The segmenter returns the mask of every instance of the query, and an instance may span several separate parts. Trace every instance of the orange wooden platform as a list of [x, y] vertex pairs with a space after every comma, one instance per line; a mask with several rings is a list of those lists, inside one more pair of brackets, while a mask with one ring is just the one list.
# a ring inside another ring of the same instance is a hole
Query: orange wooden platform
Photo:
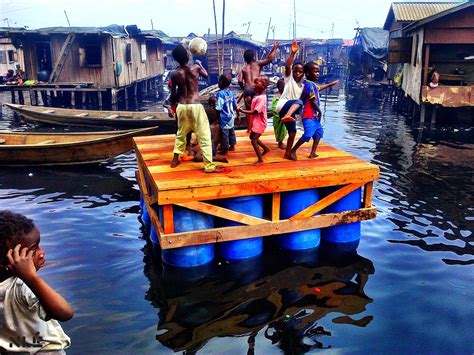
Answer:
[[[253, 166], [257, 159], [247, 135], [245, 131], [238, 131], [236, 151], [227, 153], [228, 163], [217, 163], [231, 169], [229, 173], [209, 174], [204, 172], [202, 162], [183, 161], [177, 168], [171, 168], [170, 163], [173, 157], [174, 135], [165, 135], [134, 138], [138, 167], [137, 179], [149, 213], [158, 235], [162, 249], [272, 235], [330, 226], [375, 218], [376, 211], [371, 202], [373, 183], [379, 176], [379, 167], [364, 161], [322, 142], [317, 149], [318, 158], [308, 159], [311, 143], [304, 144], [298, 151], [298, 161], [283, 160], [283, 150], [277, 148], [272, 129], [268, 129], [261, 138], [271, 150], [264, 158], [266, 164]], [[242, 226], [217, 228], [209, 230], [174, 233], [173, 216], [173, 204], [241, 223]], [[287, 220], [280, 220], [280, 192], [322, 187], [341, 186], [338, 190]], [[269, 219], [262, 219], [222, 208], [212, 204], [212, 200], [260, 194], [270, 194], [272, 201], [271, 211], [268, 211]], [[362, 208], [358, 210], [314, 215], [336, 201], [364, 185]], [[156, 211], [158, 205], [163, 207], [163, 221], [159, 220]]]

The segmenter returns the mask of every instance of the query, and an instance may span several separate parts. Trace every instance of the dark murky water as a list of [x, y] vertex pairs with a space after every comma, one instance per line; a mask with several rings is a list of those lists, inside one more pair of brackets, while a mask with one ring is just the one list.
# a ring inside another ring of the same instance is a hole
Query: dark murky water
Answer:
[[[134, 177], [136, 166], [133, 153], [124, 154], [104, 164], [78, 168], [0, 168], [0, 208], [12, 209], [33, 218], [41, 230], [43, 247], [46, 251], [48, 263], [41, 273], [46, 280], [70, 301], [75, 310], [75, 318], [62, 325], [73, 340], [70, 354], [114, 352], [136, 353], [185, 351], [203, 353], [245, 353], [250, 350], [261, 354], [275, 352], [300, 353], [324, 348], [353, 353], [472, 353], [474, 349], [474, 238], [472, 233], [474, 217], [474, 183], [473, 131], [460, 122], [450, 126], [441, 122], [437, 134], [418, 144], [406, 118], [392, 113], [388, 104], [375, 99], [369, 90], [346, 96], [342, 91], [330, 94], [326, 102], [325, 141], [381, 167], [381, 178], [375, 185], [374, 202], [378, 208], [378, 219], [362, 223], [362, 235], [357, 254], [341, 258], [322, 252], [317, 255], [265, 255], [248, 263], [214, 264], [211, 270], [177, 271], [163, 268], [146, 242], [139, 220], [139, 193]], [[7, 108], [3, 108], [0, 129], [52, 129], [18, 121]], [[157, 104], [150, 100], [140, 104], [144, 109]], [[209, 271], [207, 278], [199, 276]]]

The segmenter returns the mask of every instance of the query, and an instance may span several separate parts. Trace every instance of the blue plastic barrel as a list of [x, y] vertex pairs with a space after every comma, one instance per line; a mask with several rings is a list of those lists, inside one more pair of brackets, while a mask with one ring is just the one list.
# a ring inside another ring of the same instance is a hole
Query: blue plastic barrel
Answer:
[[[319, 200], [319, 193], [317, 189], [305, 189], [307, 190], [302, 190], [287, 192], [281, 194], [280, 211], [280, 219], [287, 219], [315, 203]], [[293, 250], [302, 250], [315, 248], [319, 246], [320, 242], [320, 229], [314, 229], [305, 231], [283, 234], [276, 237], [277, 244], [284, 249]]]
[[140, 191], [140, 199], [139, 206], [141, 210], [144, 208], [144, 200], [143, 195]]
[[[205, 264], [213, 260], [214, 256], [214, 244], [204, 244], [202, 245], [191, 246], [169, 249], [162, 249], [162, 257], [163, 261], [171, 265], [182, 267], [192, 267]], [[197, 230], [205, 230], [214, 228], [214, 221], [212, 216], [207, 214], [202, 213], [173, 205], [174, 229], [175, 233], [192, 231]], [[162, 207], [159, 208], [159, 217], [162, 222], [163, 220]]]
[[148, 212], [146, 205], [144, 203], [142, 210], [141, 218], [142, 222], [147, 229], [148, 229], [151, 223], [151, 220], [149, 215]]
[[158, 235], [155, 229], [155, 226], [153, 224], [151, 225], [150, 238], [151, 242], [155, 245], [159, 245], [159, 240]]
[[[353, 222], [355, 223], [343, 224], [322, 229], [321, 237], [325, 243], [347, 243], [351, 250], [352, 249], [357, 246], [360, 239], [361, 229], [360, 222]], [[336, 213], [349, 210], [357, 210], [361, 208], [361, 189], [357, 189], [334, 203], [322, 211], [322, 213]], [[334, 188], [325, 188], [323, 194], [328, 195], [341, 187], [336, 187]]]
[[[254, 257], [262, 253], [263, 249], [263, 238], [258, 237], [252, 238], [218, 243], [218, 250], [221, 257], [225, 259], [246, 259]], [[263, 199], [263, 195], [257, 195], [253, 196], [248, 196], [225, 199], [219, 202], [220, 206], [234, 211], [244, 213], [255, 217], [262, 218], [264, 214]], [[243, 225], [239, 223], [222, 219], [218, 219], [216, 223], [222, 227]]]

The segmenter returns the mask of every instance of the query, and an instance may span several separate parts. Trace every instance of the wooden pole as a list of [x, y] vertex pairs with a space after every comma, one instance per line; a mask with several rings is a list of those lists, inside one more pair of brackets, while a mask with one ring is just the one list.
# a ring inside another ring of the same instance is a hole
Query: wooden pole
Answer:
[[225, 50], [224, 46], [225, 26], [225, 0], [223, 0], [223, 4], [222, 23], [222, 72], [220, 72], [221, 75], [224, 71], [225, 63]]
[[425, 46], [425, 58], [423, 72], [423, 85], [428, 85], [428, 71], [430, 52], [430, 46], [431, 45], [427, 44]]
[[220, 75], [220, 55], [219, 50], [220, 52], [219, 45], [218, 37], [217, 22], [216, 11], [215, 4], [215, 0], [213, 0], [213, 4], [214, 18], [215, 24], [216, 42], [216, 48], [218, 67], [218, 72]]

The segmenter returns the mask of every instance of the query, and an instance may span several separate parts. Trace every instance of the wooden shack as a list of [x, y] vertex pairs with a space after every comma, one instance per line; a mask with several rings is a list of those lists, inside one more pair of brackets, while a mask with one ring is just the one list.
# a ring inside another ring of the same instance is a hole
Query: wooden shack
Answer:
[[461, 4], [461, 2], [428, 2], [424, 3], [420, 2], [396, 2], [392, 3], [386, 18], [383, 29], [389, 31], [389, 39], [391, 44], [389, 57], [393, 57], [388, 66], [387, 77], [391, 81], [397, 73], [400, 67], [399, 59], [397, 57], [401, 51], [401, 47], [397, 44], [401, 41], [392, 39], [402, 38], [402, 28], [407, 26], [415, 22], [444, 11]]
[[[23, 67], [24, 65], [23, 58], [19, 56], [19, 54], [17, 50], [13, 44], [11, 38], [4, 36], [0, 35], [0, 75], [2, 76], [6, 74], [8, 70], [15, 70], [16, 63]], [[0, 32], [3, 30], [0, 28]]]
[[11, 38], [13, 44], [24, 60], [24, 67], [29, 79], [40, 81], [44, 83], [53, 84], [55, 88], [60, 88], [62, 84], [81, 84], [89, 90], [96, 89], [99, 94], [104, 92], [109, 96], [111, 103], [115, 103], [117, 99], [117, 94], [122, 91], [127, 94], [128, 89], [132, 88], [135, 95], [139, 84], [145, 91], [164, 71], [162, 41], [159, 35], [151, 31], [141, 31], [135, 26], [123, 26], [114, 25], [106, 27], [64, 27], [44, 28], [35, 30], [19, 29], [4, 30], [0, 35]]
[[245, 50], [250, 49], [255, 50], [257, 59], [261, 58], [265, 47], [264, 43], [259, 42], [252, 40], [250, 35], [240, 35], [233, 31], [222, 37], [223, 36], [208, 35], [204, 37], [208, 43], [207, 60], [207, 64], [210, 84], [216, 84], [220, 72], [219, 69], [221, 68], [222, 72], [231, 74], [232, 76], [236, 76], [245, 63], [243, 56]]
[[[431, 16], [413, 23], [403, 29], [403, 37], [398, 48], [400, 49], [399, 61], [404, 63], [402, 89], [404, 93], [413, 103], [413, 112], [420, 111], [420, 126], [424, 125], [426, 111], [430, 109], [432, 120], [431, 125], [434, 126], [436, 115], [436, 111], [439, 106], [455, 108], [474, 106], [474, 2], [470, 1]], [[430, 74], [435, 69], [440, 75], [440, 81], [438, 87], [430, 87]]]

